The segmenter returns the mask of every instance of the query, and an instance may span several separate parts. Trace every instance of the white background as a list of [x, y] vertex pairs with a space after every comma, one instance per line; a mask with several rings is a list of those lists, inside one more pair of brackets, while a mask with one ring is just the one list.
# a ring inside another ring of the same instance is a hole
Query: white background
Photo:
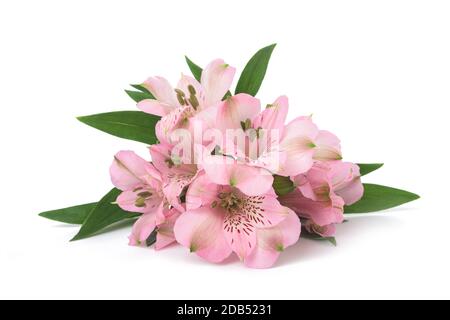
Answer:
[[[1, 139], [0, 298], [249, 298], [450, 298], [449, 193], [450, 23], [450, 3], [446, 1], [232, 1], [111, 1], [49, 1], [0, 1], [0, 135]], [[210, 265], [178, 246], [162, 251], [127, 247], [127, 228], [76, 243], [67, 242], [78, 229], [37, 217], [39, 212], [98, 200], [110, 187], [108, 168], [115, 152], [124, 149], [133, 149], [146, 156], [145, 145], [115, 138], [77, 122], [75, 116], [125, 109], [133, 110], [136, 106], [122, 91], [130, 83], [140, 82], [152, 75], [164, 75], [174, 83], [182, 71], [188, 73], [182, 55], [187, 54], [201, 66], [219, 56], [240, 70], [256, 50], [274, 42], [278, 43], [259, 97], [268, 104], [279, 95], [288, 94], [291, 102], [291, 117], [312, 114], [320, 127], [334, 132], [343, 140], [345, 160], [359, 162], [386, 162], [385, 167], [364, 180], [406, 189], [420, 194], [423, 199], [388, 212], [355, 218], [338, 228], [338, 247], [306, 240], [287, 250], [273, 269], [252, 271], [234, 260], [222, 265]]]

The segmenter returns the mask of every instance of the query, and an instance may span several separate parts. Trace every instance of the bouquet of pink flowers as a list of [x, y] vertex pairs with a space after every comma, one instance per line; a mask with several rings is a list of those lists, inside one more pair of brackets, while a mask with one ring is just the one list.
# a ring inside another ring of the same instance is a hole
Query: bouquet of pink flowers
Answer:
[[98, 202], [42, 213], [41, 216], [62, 222], [83, 225], [73, 240], [80, 240], [99, 233], [124, 220], [135, 220], [129, 239], [130, 245], [147, 247], [153, 245], [158, 250], [176, 242], [207, 261], [219, 263], [235, 253], [246, 266], [257, 268], [271, 267], [286, 248], [295, 244], [302, 237], [319, 240], [327, 240], [335, 244], [335, 225], [344, 222], [344, 214], [364, 213], [388, 209], [416, 199], [417, 195], [401, 190], [378, 185], [361, 183], [361, 177], [379, 168], [383, 164], [357, 164], [343, 161], [339, 139], [331, 132], [319, 129], [310, 116], [301, 116], [287, 123], [288, 97], [282, 96], [262, 109], [260, 101], [255, 97], [262, 83], [275, 44], [259, 50], [251, 59], [241, 74], [234, 95], [230, 90], [236, 70], [221, 59], [213, 60], [203, 70], [186, 57], [187, 63], [194, 77], [183, 75], [174, 89], [164, 77], [153, 77], [138, 85], [132, 85], [137, 91], [126, 91], [141, 111], [123, 111], [80, 117], [80, 121], [115, 136], [148, 144], [151, 161], [141, 158], [132, 151], [120, 151], [114, 157], [110, 170], [112, 183], [116, 187]]

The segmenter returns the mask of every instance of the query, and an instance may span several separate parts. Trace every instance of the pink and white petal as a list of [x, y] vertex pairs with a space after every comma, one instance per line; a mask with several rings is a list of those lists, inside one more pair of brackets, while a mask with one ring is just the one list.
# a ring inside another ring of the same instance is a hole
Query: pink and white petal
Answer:
[[248, 120], [253, 120], [257, 114], [259, 114], [261, 106], [260, 105], [260, 101], [252, 96], [247, 94], [240, 94], [230, 97], [221, 103], [218, 108], [216, 123], [219, 129], [221, 129], [224, 133], [227, 130], [242, 129], [241, 123]]
[[275, 192], [270, 192], [263, 196], [249, 197], [247, 201], [249, 201], [248, 207], [248, 211], [247, 216], [254, 226], [261, 228], [270, 228], [276, 225], [285, 220], [291, 211], [290, 209], [286, 207], [281, 205], [276, 196]]
[[350, 205], [360, 200], [363, 196], [364, 190], [360, 177], [360, 169], [358, 165], [348, 162], [334, 161], [329, 164], [330, 168], [329, 174], [333, 190], [336, 194], [344, 199], [346, 205]]
[[122, 192], [118, 197], [116, 201], [120, 208], [126, 211], [131, 212], [146, 213], [156, 211], [158, 210], [162, 203], [162, 199], [157, 195], [153, 195], [148, 198], [143, 202], [137, 202], [138, 198], [143, 194], [148, 194], [152, 192], [151, 190], [145, 190], [147, 189], [137, 187], [136, 189]]
[[151, 164], [131, 151], [121, 151], [115, 155], [114, 160], [110, 168], [110, 173], [112, 182], [118, 189], [123, 190], [130, 190], [134, 188], [138, 185], [143, 183], [145, 179], [144, 178], [148, 173], [147, 169]]
[[244, 193], [249, 196], [256, 196], [265, 194], [271, 189], [273, 182], [273, 177], [270, 172], [264, 169], [241, 164], [234, 160], [227, 157], [219, 156], [211, 156], [204, 160], [203, 167], [208, 178], [213, 182], [217, 184], [235, 187]]
[[164, 214], [166, 218], [164, 222], [160, 225], [158, 225], [158, 229], [155, 247], [156, 250], [160, 250], [166, 247], [176, 241], [175, 238], [173, 229], [176, 221], [179, 217], [182, 214], [175, 209], [170, 209], [172, 210], [167, 210]]
[[340, 197], [344, 199], [345, 205], [351, 205], [359, 201], [363, 196], [364, 192], [364, 188], [362, 183], [360, 177], [356, 177], [358, 178], [355, 178], [345, 186], [345, 187], [335, 191], [335, 193]]
[[310, 182], [305, 174], [301, 174], [293, 178], [294, 185], [300, 190], [303, 196], [312, 200], [316, 200], [317, 199], [312, 186]]
[[297, 146], [293, 145], [288, 147], [287, 146], [283, 147], [285, 154], [285, 160], [280, 167], [278, 174], [284, 176], [295, 176], [306, 172], [311, 169], [314, 163], [313, 157], [314, 153], [314, 149], [306, 147], [305, 149], [304, 145], [308, 142], [298, 142], [301, 143]]
[[148, 213], [144, 214], [137, 220], [133, 226], [131, 235], [129, 237], [129, 245], [136, 246], [141, 246], [146, 244], [146, 241], [155, 228], [156, 224], [156, 213]]
[[188, 174], [190, 175], [180, 174], [169, 175], [168, 183], [163, 189], [164, 195], [165, 195], [170, 205], [171, 205], [181, 212], [185, 212], [185, 209], [181, 203], [180, 196], [185, 187], [187, 187], [192, 181], [195, 175]]
[[155, 98], [159, 101], [175, 108], [180, 106], [175, 93], [174, 89], [166, 79], [162, 77], [151, 77], [142, 84], [145, 88], [149, 90]]
[[139, 102], [138, 101], [137, 107], [142, 111], [149, 114], [160, 116], [164, 116], [168, 114], [175, 109], [172, 105], [171, 105], [161, 102], [157, 100], [150, 99], [146, 99]]
[[232, 83], [236, 70], [236, 69], [230, 66], [220, 59], [217, 59], [208, 64], [202, 73], [201, 80], [201, 84], [204, 90], [205, 96], [205, 107], [208, 107], [222, 100], [225, 95], [229, 89]]
[[335, 135], [330, 132], [321, 130], [315, 140], [316, 150], [314, 156], [315, 160], [325, 161], [334, 160], [342, 160], [342, 155], [340, 141]]
[[161, 120], [157, 123], [156, 130], [157, 137], [160, 142], [168, 144], [172, 144], [171, 137], [174, 130], [187, 126], [190, 123], [187, 120], [191, 114], [192, 110], [191, 106], [183, 106], [175, 109], [167, 115], [161, 118]]
[[207, 176], [203, 173], [194, 179], [189, 188], [186, 195], [186, 209], [191, 210], [199, 208], [202, 206], [209, 206], [216, 200], [219, 193], [219, 186], [216, 184], [211, 182]]
[[313, 158], [316, 146], [314, 141], [318, 133], [318, 127], [312, 122], [310, 117], [299, 117], [288, 124], [284, 130], [280, 145], [280, 150], [286, 153], [286, 161], [282, 167], [281, 174], [287, 176], [295, 176], [304, 173], [310, 169], [314, 163]]
[[256, 243], [256, 228], [252, 225], [252, 221], [248, 219], [247, 215], [244, 213], [238, 213], [233, 215], [226, 215], [226, 216], [223, 222], [223, 228], [225, 232], [225, 236], [229, 245], [242, 261], [254, 250]]
[[224, 212], [219, 209], [215, 209], [203, 207], [195, 210], [187, 211], [180, 216], [177, 220], [174, 227], [174, 232], [177, 242], [193, 251], [199, 256], [210, 262], [217, 263], [222, 262], [233, 252], [227, 241], [224, 234], [223, 227]]
[[157, 144], [149, 147], [149, 149], [152, 160], [153, 165], [161, 172], [163, 176], [167, 174], [170, 170], [171, 163], [172, 161], [170, 155], [170, 146], [165, 144]]
[[254, 268], [269, 268], [276, 262], [281, 252], [285, 250], [288, 247], [295, 244], [299, 239], [301, 231], [301, 225], [300, 220], [296, 214], [290, 209], [287, 217], [279, 224], [271, 228], [258, 229], [256, 233], [257, 237], [257, 241], [256, 246], [252, 253], [244, 261], [246, 266]]
[[255, 129], [260, 127], [267, 130], [279, 130], [279, 136], [281, 137], [282, 132], [287, 117], [289, 104], [287, 96], [281, 96], [272, 104], [267, 106], [267, 107], [258, 117], [255, 121], [254, 125]]

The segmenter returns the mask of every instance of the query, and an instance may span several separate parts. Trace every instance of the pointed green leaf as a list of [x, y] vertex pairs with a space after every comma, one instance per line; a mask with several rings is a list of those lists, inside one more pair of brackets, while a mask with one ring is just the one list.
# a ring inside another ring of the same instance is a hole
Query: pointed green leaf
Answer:
[[242, 93], [246, 93], [255, 96], [258, 92], [264, 79], [267, 69], [269, 61], [276, 44], [273, 44], [258, 51], [249, 61], [244, 69], [238, 82], [236, 90], [236, 94]]
[[108, 227], [125, 220], [133, 219], [139, 216], [139, 215], [122, 210], [117, 204], [113, 204], [122, 191], [117, 189], [113, 189], [101, 199], [90, 213], [84, 222], [79, 232], [71, 241], [81, 240], [92, 236], [99, 233]]
[[201, 67], [200, 67], [191, 60], [186, 56], [185, 57], [185, 58], [189, 68], [191, 71], [195, 79], [200, 82], [201, 80], [202, 71], [203, 71]]
[[96, 205], [98, 203], [90, 203], [88, 204], [80, 205], [67, 208], [49, 211], [40, 213], [39, 216], [52, 220], [65, 223], [72, 224], [77, 224], [81, 225], [85, 220], [89, 214]]
[[373, 163], [371, 164], [357, 164], [360, 168], [360, 172], [361, 176], [364, 176], [380, 168], [385, 164], [381, 163]]
[[131, 99], [132, 99], [137, 103], [147, 99], [154, 99], [153, 95], [150, 93], [138, 91], [125, 90], [125, 91]]
[[155, 131], [155, 124], [159, 121], [160, 117], [152, 115], [139, 111], [120, 111], [114, 112], [79, 117], [78, 120], [90, 126], [115, 136], [126, 139], [142, 142], [151, 145], [157, 142]]
[[277, 175], [274, 175], [274, 178], [273, 187], [275, 191], [278, 196], [282, 196], [290, 193], [294, 191], [295, 189], [294, 183], [291, 181], [289, 177], [285, 177]]
[[142, 85], [140, 84], [131, 84], [130, 86], [140, 91], [149, 95], [150, 97], [150, 99], [155, 99], [154, 97], [149, 90]]
[[416, 194], [402, 190], [384, 186], [372, 184], [364, 184], [364, 194], [361, 200], [350, 206], [346, 206], [344, 210], [345, 214], [365, 213], [374, 212], [389, 209], [421, 198]]

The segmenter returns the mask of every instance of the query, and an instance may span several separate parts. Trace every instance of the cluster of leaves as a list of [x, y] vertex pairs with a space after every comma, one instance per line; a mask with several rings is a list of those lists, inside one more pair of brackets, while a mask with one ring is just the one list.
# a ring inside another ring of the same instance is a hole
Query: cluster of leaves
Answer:
[[[79, 232], [71, 241], [84, 239], [100, 233], [117, 224], [136, 219], [140, 215], [124, 211], [114, 203], [121, 192], [114, 188], [103, 197], [99, 202], [87, 204], [41, 213], [40, 216], [57, 221], [70, 224], [81, 225]], [[80, 117], [77, 119], [92, 127], [117, 137], [136, 141], [151, 145], [157, 143], [155, 127], [160, 118], [140, 111], [120, 111]], [[353, 205], [345, 208], [345, 214], [365, 213], [388, 209], [418, 199], [417, 195], [409, 192], [380, 185], [364, 184], [365, 193], [362, 199]], [[258, 93], [266, 73], [270, 58], [275, 47], [274, 44], [261, 49], [249, 60], [240, 77], [234, 94], [245, 93], [254, 96]], [[294, 190], [294, 185], [288, 177], [275, 176], [274, 183], [274, 188], [278, 195], [284, 195]], [[136, 90], [126, 90], [127, 95], [136, 102], [148, 99], [154, 99], [153, 95], [144, 87], [140, 85], [131, 85]], [[202, 69], [186, 56], [186, 61], [194, 77], [200, 81]], [[384, 164], [359, 164], [362, 176], [380, 168]], [[302, 237], [318, 240], [327, 240], [336, 245], [335, 238], [322, 238], [303, 232]], [[230, 91], [227, 95], [231, 95]]]

